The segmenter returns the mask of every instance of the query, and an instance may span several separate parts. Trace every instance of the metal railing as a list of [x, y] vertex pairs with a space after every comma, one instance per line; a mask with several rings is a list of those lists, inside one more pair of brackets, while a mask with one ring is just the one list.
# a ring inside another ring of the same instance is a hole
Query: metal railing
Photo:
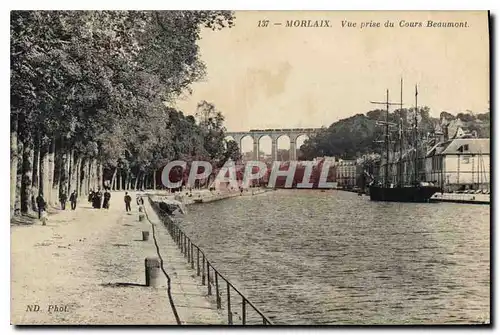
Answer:
[[[213, 266], [208, 259], [203, 251], [195, 244], [191, 240], [159, 207], [156, 203], [149, 198], [150, 203], [154, 210], [157, 210], [161, 216], [170, 235], [179, 248], [181, 252], [187, 260], [193, 270], [196, 269], [196, 276], [201, 277], [201, 284], [207, 286], [207, 295], [212, 297], [215, 289], [215, 302], [218, 310], [223, 310], [226, 306], [228, 325], [234, 325], [237, 318], [241, 321], [241, 325], [255, 324], [272, 325], [271, 321]], [[236, 307], [240, 310], [241, 314], [236, 311]]]

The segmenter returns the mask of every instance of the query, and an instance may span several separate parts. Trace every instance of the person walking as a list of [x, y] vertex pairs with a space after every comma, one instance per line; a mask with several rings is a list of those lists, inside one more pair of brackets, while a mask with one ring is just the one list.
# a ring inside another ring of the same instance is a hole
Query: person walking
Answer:
[[109, 203], [111, 196], [111, 195], [108, 189], [106, 189], [104, 193], [104, 195], [103, 208], [108, 209], [109, 209]]
[[130, 204], [132, 199], [131, 198], [127, 191], [124, 196], [124, 200], [126, 208], [126, 212], [132, 211], [131, 210], [131, 206]]
[[42, 215], [42, 213], [45, 209], [46, 207], [46, 203], [43, 197], [43, 193], [40, 192], [40, 193], [36, 199], [37, 208], [38, 214], [38, 219], [41, 219]]
[[102, 193], [99, 186], [99, 189], [98, 187], [97, 192], [94, 193], [95, 201], [94, 208], [99, 209], [101, 208], [102, 202]]
[[61, 205], [61, 209], [64, 210], [65, 210], [66, 203], [67, 201], [67, 196], [65, 192], [62, 192], [59, 198]]
[[75, 189], [70, 196], [71, 209], [74, 210], [76, 209], [77, 200], [77, 196], [76, 191]]

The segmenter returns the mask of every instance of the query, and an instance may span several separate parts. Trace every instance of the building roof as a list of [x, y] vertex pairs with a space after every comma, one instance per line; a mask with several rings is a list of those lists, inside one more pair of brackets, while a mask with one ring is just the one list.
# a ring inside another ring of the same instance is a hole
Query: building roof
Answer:
[[[444, 144], [448, 143], [441, 152], [436, 152], [436, 154], [444, 154], [442, 155], [451, 154], [490, 154], [490, 138], [458, 138], [444, 143]], [[468, 145], [468, 150], [464, 151], [464, 145]]]

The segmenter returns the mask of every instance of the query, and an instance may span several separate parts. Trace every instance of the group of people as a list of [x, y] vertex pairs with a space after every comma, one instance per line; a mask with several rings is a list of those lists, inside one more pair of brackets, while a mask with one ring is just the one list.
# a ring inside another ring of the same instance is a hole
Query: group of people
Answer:
[[[77, 199], [77, 194], [75, 189], [71, 194], [69, 200], [71, 204], [71, 209], [74, 210], [76, 209]], [[59, 197], [59, 200], [61, 205], [61, 209], [64, 210], [66, 209], [66, 204], [68, 200], [68, 198], [65, 192], [62, 192]]]
[[[105, 190], [103, 194], [100, 188], [98, 188], [97, 191], [90, 190], [88, 197], [88, 202], [92, 202], [92, 207], [98, 209], [102, 208], [109, 209], [110, 204], [111, 194], [108, 187]], [[47, 218], [47, 204], [43, 196], [42, 191], [38, 196], [35, 201], [37, 206], [38, 217], [42, 222], [44, 226]], [[71, 204], [71, 209], [74, 210], [76, 209], [77, 201], [78, 196], [76, 190], [71, 193], [69, 200]], [[125, 196], [124, 199], [126, 212], [130, 212], [132, 199], [128, 192], [125, 192]], [[61, 210], [65, 210], [68, 198], [65, 192], [62, 192], [59, 197], [60, 204], [61, 206]], [[137, 195], [136, 201], [138, 206], [144, 205], [144, 201], [141, 195]]]
[[100, 209], [101, 207], [105, 209], [109, 209], [111, 194], [108, 188], [106, 188], [104, 194], [101, 191], [99, 187], [96, 191], [90, 190], [88, 198], [88, 202], [91, 202], [93, 208]]

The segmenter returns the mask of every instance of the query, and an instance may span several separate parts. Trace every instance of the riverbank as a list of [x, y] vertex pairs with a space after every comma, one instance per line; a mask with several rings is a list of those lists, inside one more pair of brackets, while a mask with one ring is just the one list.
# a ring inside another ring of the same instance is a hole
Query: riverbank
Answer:
[[94, 209], [86, 202], [80, 203], [75, 211], [66, 210], [50, 216], [46, 227], [36, 220], [34, 225], [11, 225], [11, 323], [17, 325], [177, 325], [176, 321], [166, 293], [166, 278], [162, 273], [160, 288], [145, 287], [144, 261], [146, 257], [161, 255], [165, 262], [164, 267], [172, 282], [172, 293], [182, 324], [222, 324], [222, 319], [190, 271], [183, 257], [179, 254], [169, 236], [160, 231], [157, 236], [158, 250], [152, 237], [147, 241], [142, 241], [142, 230], [152, 231], [152, 224], [161, 224], [152, 214], [152, 223], [147, 221], [139, 222], [137, 206], [133, 204], [131, 214], [124, 213], [123, 193], [113, 192], [109, 210]]
[[213, 202], [240, 196], [253, 196], [273, 191], [273, 189], [257, 188], [250, 188], [245, 190], [241, 193], [240, 191], [211, 191], [207, 189], [195, 190], [183, 192], [171, 193], [167, 191], [148, 191], [146, 192], [154, 202], [160, 199], [171, 200], [179, 200], [182, 204], [187, 205], [206, 203]]

